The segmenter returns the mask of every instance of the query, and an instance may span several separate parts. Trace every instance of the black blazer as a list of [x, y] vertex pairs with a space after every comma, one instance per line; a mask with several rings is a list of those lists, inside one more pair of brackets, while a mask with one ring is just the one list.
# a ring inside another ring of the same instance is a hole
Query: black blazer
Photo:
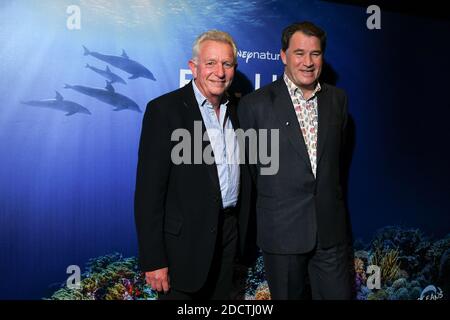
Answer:
[[[260, 248], [270, 253], [287, 254], [299, 254], [313, 250], [318, 236], [320, 247], [329, 247], [346, 241], [349, 233], [341, 183], [341, 156], [347, 119], [347, 97], [343, 91], [331, 85], [323, 84], [321, 91], [317, 92], [318, 102], [318, 135], [317, 178], [313, 175], [306, 147], [288, 90], [282, 78], [242, 98], [239, 105], [238, 114], [241, 126], [245, 130], [249, 128], [260, 129], [279, 129], [279, 171], [273, 175], [261, 175], [261, 169], [270, 165], [262, 165], [259, 156], [257, 163], [251, 166], [251, 172], [256, 184], [257, 200], [256, 206], [257, 218], [257, 241]], [[269, 137], [268, 150], [276, 153], [276, 146]]]
[[[216, 165], [198, 164], [173, 164], [171, 160], [172, 148], [180, 141], [170, 141], [173, 130], [182, 128], [189, 131], [194, 143], [194, 121], [202, 121], [202, 134], [206, 131], [191, 82], [184, 87], [149, 102], [143, 120], [138, 161], [135, 196], [135, 217], [138, 238], [140, 267], [144, 271], [150, 271], [169, 266], [170, 284], [179, 290], [189, 292], [197, 291], [205, 283], [212, 260], [216, 241], [219, 215], [222, 205], [222, 201]], [[245, 237], [245, 232], [247, 224], [248, 200], [245, 195], [249, 187], [250, 176], [247, 171], [241, 169], [241, 190], [238, 204], [242, 210], [239, 219], [241, 243]], [[235, 105], [230, 100], [227, 109], [234, 128], [238, 127]], [[202, 150], [209, 145], [209, 141], [204, 141]], [[190, 158], [194, 157], [193, 143]]]

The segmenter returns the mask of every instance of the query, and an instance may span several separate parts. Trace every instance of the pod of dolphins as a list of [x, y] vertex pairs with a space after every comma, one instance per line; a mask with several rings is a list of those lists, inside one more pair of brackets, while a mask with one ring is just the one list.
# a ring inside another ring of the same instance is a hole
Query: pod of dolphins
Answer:
[[[142, 112], [136, 102], [126, 96], [115, 91], [113, 83], [127, 84], [125, 80], [118, 75], [112, 72], [108, 66], [103, 70], [90, 65], [86, 63], [86, 67], [106, 79], [106, 84], [105, 88], [97, 88], [78, 85], [73, 85], [65, 84], [64, 88], [73, 90], [79, 93], [89, 96], [114, 107], [113, 111], [129, 110]], [[151, 71], [138, 62], [129, 58], [124, 49], [121, 56], [107, 55], [92, 51], [83, 46], [85, 56], [91, 56], [96, 58], [130, 74], [128, 79], [145, 78], [156, 82], [156, 80]], [[63, 96], [57, 91], [54, 99], [35, 100], [21, 101], [22, 104], [44, 108], [48, 108], [65, 112], [66, 117], [77, 113], [90, 115], [91, 113], [87, 108], [75, 102], [69, 100], [65, 100]]]

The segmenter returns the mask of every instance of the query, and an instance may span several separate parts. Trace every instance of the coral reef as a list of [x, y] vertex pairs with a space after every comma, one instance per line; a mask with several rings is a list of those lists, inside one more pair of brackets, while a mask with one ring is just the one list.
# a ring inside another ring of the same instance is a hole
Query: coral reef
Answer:
[[265, 282], [260, 283], [255, 292], [255, 300], [270, 300], [271, 298], [271, 296], [267, 282], [268, 281], [263, 281]]
[[[360, 240], [354, 247], [354, 291], [356, 300], [414, 300], [420, 298], [425, 288], [436, 286], [438, 291], [442, 290], [444, 299], [449, 299], [450, 283], [450, 234], [443, 238], [433, 241], [422, 234], [419, 230], [388, 226], [377, 231], [371, 243], [365, 244]], [[89, 260], [81, 279], [81, 287], [77, 289], [70, 289], [62, 285], [50, 298], [57, 300], [118, 300], [137, 300], [142, 299], [155, 300], [158, 295], [145, 284], [144, 275], [139, 270], [136, 258], [123, 258], [118, 252]], [[270, 292], [265, 277], [264, 266], [261, 251], [254, 263], [249, 266], [236, 264], [233, 293], [233, 299], [260, 300], [270, 300]], [[369, 265], [375, 265], [379, 267], [381, 278], [379, 289], [375, 288], [368, 282], [372, 276], [368, 270]]]
[[145, 283], [145, 278], [138, 268], [136, 258], [124, 258], [117, 252], [112, 254], [90, 259], [86, 265], [86, 272], [82, 274], [80, 288], [67, 288], [64, 284], [49, 298], [53, 300], [154, 300], [157, 296]]
[[[356, 298], [360, 300], [378, 300], [382, 299], [397, 300], [411, 300], [418, 299], [427, 285], [434, 284], [446, 288], [450, 280], [441, 280], [441, 273], [445, 274], [449, 266], [440, 262], [445, 258], [444, 252], [450, 248], [450, 234], [442, 239], [433, 242], [422, 234], [418, 229], [405, 229], [393, 226], [388, 226], [377, 231], [375, 237], [367, 247], [368, 251], [355, 251], [355, 284]], [[379, 265], [381, 272], [381, 288], [369, 290], [361, 275], [362, 271], [366, 270], [369, 264]], [[361, 258], [367, 253], [369, 259], [365, 260]]]
[[390, 249], [389, 247], [385, 247], [381, 241], [375, 240], [372, 245], [374, 248], [370, 257], [370, 264], [373, 265], [379, 266], [381, 270], [381, 281], [388, 283], [390, 283], [398, 278], [397, 277], [400, 271], [400, 264], [398, 259], [399, 253], [398, 249]]
[[380, 249], [384, 252], [391, 250], [398, 250], [398, 260], [400, 269], [405, 271], [409, 274], [416, 274], [426, 262], [424, 256], [431, 244], [429, 240], [417, 229], [404, 229], [394, 226], [387, 226], [377, 231], [373, 241], [372, 242], [372, 250], [374, 251]]
[[265, 275], [263, 259], [261, 254], [260, 254], [257, 259], [255, 263], [252, 267], [248, 269], [246, 281], [246, 294], [249, 295], [253, 295], [255, 294], [257, 289], [261, 283], [265, 281]]

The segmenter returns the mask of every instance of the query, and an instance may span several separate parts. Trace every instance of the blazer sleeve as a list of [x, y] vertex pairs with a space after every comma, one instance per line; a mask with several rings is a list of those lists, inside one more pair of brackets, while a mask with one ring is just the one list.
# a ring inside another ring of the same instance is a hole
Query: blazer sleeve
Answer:
[[169, 124], [167, 114], [165, 114], [163, 106], [151, 101], [147, 106], [143, 121], [139, 147], [135, 194], [135, 221], [137, 230], [139, 253], [139, 262], [142, 272], [150, 271], [162, 268], [167, 266], [167, 257], [165, 251], [163, 227], [165, 207], [164, 206], [166, 196], [171, 164], [170, 155], [171, 146]]

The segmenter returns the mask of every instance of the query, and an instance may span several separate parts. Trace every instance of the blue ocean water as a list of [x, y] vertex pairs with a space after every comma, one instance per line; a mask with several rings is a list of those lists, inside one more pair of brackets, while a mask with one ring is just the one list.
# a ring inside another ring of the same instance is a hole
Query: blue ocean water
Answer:
[[[133, 200], [138, 144], [143, 113], [128, 109], [113, 111], [115, 107], [94, 97], [108, 96], [105, 77], [87, 68], [86, 64], [104, 71], [107, 65], [112, 72], [125, 80], [127, 84], [113, 83], [114, 92], [132, 99], [143, 112], [149, 100], [179, 87], [181, 69], [186, 69], [195, 36], [211, 28], [229, 29], [230, 24], [246, 22], [255, 26], [263, 25], [263, 18], [258, 13], [260, 4], [240, 1], [223, 6], [220, 2], [200, 1], [38, 1], [2, 1], [0, 16], [1, 25], [0, 74], [1, 105], [0, 116], [0, 143], [2, 151], [0, 166], [1, 256], [0, 272], [2, 277], [1, 298], [41, 298], [53, 290], [66, 278], [66, 267], [73, 264], [82, 266], [91, 257], [108, 252], [118, 251], [126, 255], [135, 255], [137, 251], [133, 215]], [[151, 72], [156, 81], [145, 78], [129, 79], [129, 73], [91, 55], [84, 55], [83, 46], [98, 54], [120, 57], [124, 49], [129, 57]], [[57, 91], [64, 101], [71, 101], [88, 110], [92, 114], [78, 113], [66, 116], [67, 111], [49, 108], [57, 103]], [[71, 30], [67, 28], [67, 20], [73, 17], [73, 11], [66, 12], [71, 5], [77, 5], [80, 10], [80, 29]], [[66, 88], [66, 84], [80, 86], [98, 91], [91, 96]], [[37, 102], [42, 104], [37, 106], [23, 104]], [[237, 9], [243, 14], [236, 20]]]
[[[133, 200], [138, 145], [143, 113], [128, 109], [112, 111], [117, 107], [69, 88], [64, 85], [96, 88], [94, 95], [121, 99], [107, 90], [105, 77], [87, 68], [86, 64], [104, 71], [108, 65], [110, 71], [124, 79], [126, 83], [112, 83], [115, 93], [130, 99], [144, 112], [148, 100], [180, 87], [180, 69], [186, 69], [195, 36], [208, 29], [217, 28], [232, 33], [241, 51], [279, 53], [281, 30], [293, 21], [312, 20], [326, 29], [329, 37], [326, 58], [336, 76], [336, 84], [348, 91], [350, 104], [349, 108], [356, 130], [356, 142], [349, 183], [349, 206], [356, 236], [369, 238], [373, 231], [384, 225], [395, 224], [418, 227], [439, 236], [449, 231], [448, 206], [445, 201], [445, 177], [449, 177], [448, 165], [449, 153], [432, 148], [430, 154], [438, 159], [429, 171], [442, 175], [431, 178], [420, 170], [426, 160], [416, 153], [409, 124], [421, 120], [410, 114], [407, 124], [400, 120], [400, 110], [421, 110], [414, 99], [405, 104], [404, 96], [411, 97], [410, 85], [406, 81], [412, 77], [409, 66], [414, 57], [399, 55], [417, 50], [412, 31], [418, 31], [423, 19], [386, 13], [382, 31], [367, 30], [365, 8], [334, 4], [321, 1], [159, 1], [131, 0], [27, 1], [1, 1], [0, 9], [0, 226], [0, 299], [38, 299], [54, 291], [67, 276], [65, 272], [68, 265], [83, 266], [89, 258], [117, 251], [127, 256], [136, 255], [137, 245], [134, 227]], [[261, 85], [269, 83], [274, 75], [280, 75], [283, 69], [281, 61], [239, 58], [238, 70], [254, 88], [258, 73]], [[131, 74], [92, 55], [84, 55], [83, 46], [99, 54], [120, 57], [124, 49], [129, 58], [151, 72], [156, 80], [145, 78], [128, 79]], [[49, 108], [62, 99], [87, 108], [91, 114], [77, 113], [67, 116], [65, 111]], [[81, 14], [81, 29], [67, 29], [67, 7], [77, 5]], [[442, 120], [449, 112], [436, 97], [429, 102], [438, 108]], [[439, 27], [449, 28], [446, 21], [431, 25], [429, 30]], [[27, 101], [41, 101], [41, 106], [21, 104]], [[440, 68], [449, 70], [447, 61]], [[439, 79], [437, 71], [429, 77]], [[435, 54], [440, 55], [434, 42]], [[394, 57], [397, 65], [391, 66]]]

